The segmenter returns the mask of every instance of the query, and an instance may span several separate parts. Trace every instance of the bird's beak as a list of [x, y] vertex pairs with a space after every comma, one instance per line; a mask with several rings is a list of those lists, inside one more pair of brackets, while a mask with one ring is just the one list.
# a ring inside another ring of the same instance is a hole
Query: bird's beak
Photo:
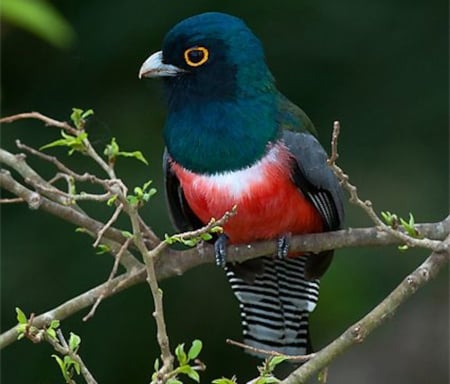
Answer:
[[144, 78], [163, 77], [167, 76], [169, 77], [176, 76], [184, 71], [184, 70], [173, 65], [163, 63], [162, 58], [162, 51], [158, 51], [147, 58], [141, 67], [139, 71], [139, 79]]

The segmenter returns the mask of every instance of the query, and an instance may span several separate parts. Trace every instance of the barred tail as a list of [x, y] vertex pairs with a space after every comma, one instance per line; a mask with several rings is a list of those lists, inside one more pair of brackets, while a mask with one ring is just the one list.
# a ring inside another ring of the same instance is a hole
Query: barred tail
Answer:
[[[260, 268], [252, 273], [251, 269], [245, 267], [245, 263], [241, 265], [228, 265], [226, 270], [228, 279], [235, 294], [240, 304], [244, 343], [259, 349], [274, 350], [284, 354], [293, 355], [299, 355], [311, 352], [308, 323], [309, 313], [314, 310], [318, 300], [319, 290], [319, 280], [307, 281], [304, 276], [306, 257], [281, 260], [270, 257], [265, 257], [258, 260]], [[251, 277], [247, 276], [250, 270]]]

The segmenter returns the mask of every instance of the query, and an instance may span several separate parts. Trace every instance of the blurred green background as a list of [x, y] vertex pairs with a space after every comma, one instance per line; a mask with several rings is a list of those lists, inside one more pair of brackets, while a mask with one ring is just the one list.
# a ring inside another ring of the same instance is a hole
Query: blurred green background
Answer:
[[[130, 0], [126, 1], [82, 1], [51, 2], [73, 30], [58, 21], [56, 27], [47, 20], [40, 27], [32, 26], [33, 33], [22, 28], [20, 1], [4, 0], [2, 27], [2, 115], [34, 110], [62, 120], [68, 119], [72, 107], [93, 108], [96, 114], [89, 122], [90, 137], [100, 151], [114, 135], [124, 150], [141, 150], [150, 161], [149, 168], [132, 160], [122, 160], [118, 166], [119, 173], [131, 186], [141, 185], [151, 177], [160, 192], [142, 214], [159, 235], [172, 232], [163, 199], [161, 171], [162, 129], [165, 113], [158, 81], [138, 81], [137, 70], [149, 54], [159, 49], [164, 35], [177, 21], [194, 14], [212, 10], [224, 11], [243, 18], [264, 43], [268, 62], [281, 90], [307, 112], [321, 132], [321, 140], [328, 149], [333, 120], [341, 120], [340, 164], [351, 176], [362, 197], [372, 199], [377, 210], [391, 210], [405, 217], [412, 211], [419, 223], [441, 220], [448, 212], [448, 2], [443, 0], [419, 1], [368, 0], [247, 2]], [[106, 280], [113, 262], [109, 255], [96, 255], [90, 238], [74, 232], [74, 227], [42, 212], [34, 212], [22, 206], [2, 206], [1, 235], [2, 331], [16, 324], [14, 307], [38, 314]], [[448, 275], [446, 271], [400, 308], [395, 316], [360, 345], [335, 361], [329, 369], [329, 383], [448, 383], [449, 337]], [[226, 338], [240, 339], [239, 309], [222, 272], [211, 264], [162, 282], [171, 345], [198, 338], [205, 342], [203, 357], [208, 367], [202, 381], [235, 374], [241, 383], [256, 375], [256, 360], [224, 342]], [[158, 355], [149, 289], [144, 283], [103, 302], [94, 318], [85, 323], [81, 319], [87, 310], [63, 322], [62, 329], [82, 336], [81, 356], [101, 383], [149, 383], [153, 362]], [[426, 251], [416, 250], [402, 253], [392, 248], [339, 250], [333, 265], [322, 281], [321, 300], [311, 320], [313, 344], [320, 349], [373, 307], [428, 255]], [[57, 383], [63, 381], [48, 345], [35, 345], [23, 340], [2, 351], [2, 383]], [[38, 147], [56, 138], [60, 132], [32, 120], [2, 126], [2, 147], [15, 152], [15, 138]], [[80, 171], [97, 172], [95, 167], [80, 156], [67, 157], [64, 151], [52, 150]], [[367, 226], [371, 223], [357, 208], [347, 206], [347, 227]], [[30, 163], [50, 178], [54, 170], [32, 158]], [[89, 205], [86, 209], [104, 219], [110, 210]], [[34, 11], [25, 26], [43, 19]]]

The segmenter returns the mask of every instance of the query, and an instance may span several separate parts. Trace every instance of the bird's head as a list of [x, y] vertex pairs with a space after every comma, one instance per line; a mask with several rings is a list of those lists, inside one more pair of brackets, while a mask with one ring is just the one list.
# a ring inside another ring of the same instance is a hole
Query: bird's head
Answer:
[[194, 16], [184, 20], [173, 27], [164, 38], [162, 50], [151, 55], [143, 64], [139, 72], [139, 78], [164, 77], [168, 90], [170, 100], [174, 96], [179, 99], [184, 95], [190, 99], [197, 97], [202, 101], [206, 100], [227, 100], [238, 97], [253, 97], [255, 93], [263, 91], [273, 86], [273, 79], [265, 62], [263, 50], [260, 42], [243, 21], [238, 18], [222, 13], [211, 12]]

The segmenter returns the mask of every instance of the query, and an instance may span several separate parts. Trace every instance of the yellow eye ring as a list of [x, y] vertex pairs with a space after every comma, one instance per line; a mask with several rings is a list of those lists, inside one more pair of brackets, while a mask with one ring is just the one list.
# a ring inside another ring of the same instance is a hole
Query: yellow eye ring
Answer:
[[184, 55], [185, 62], [190, 66], [193, 67], [197, 67], [203, 65], [208, 60], [209, 56], [209, 52], [207, 48], [200, 46], [196, 46], [185, 50]]

